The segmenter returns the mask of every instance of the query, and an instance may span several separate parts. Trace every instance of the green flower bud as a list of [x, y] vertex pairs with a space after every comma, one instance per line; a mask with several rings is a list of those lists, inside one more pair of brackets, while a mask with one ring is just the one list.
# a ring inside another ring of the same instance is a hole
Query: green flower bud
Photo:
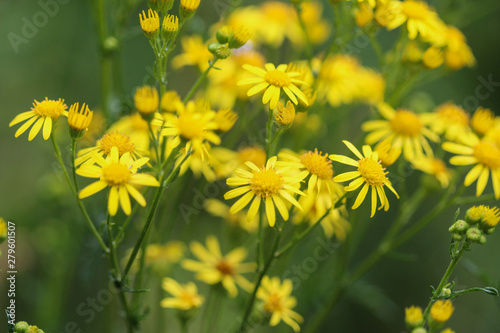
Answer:
[[468, 230], [470, 226], [466, 221], [462, 220], [457, 220], [449, 229], [450, 232], [455, 233], [463, 234]]
[[477, 228], [476, 227], [472, 227], [467, 230], [466, 235], [467, 239], [473, 242], [479, 243], [477, 242], [479, 242], [482, 235], [481, 231]]
[[232, 29], [228, 26], [223, 26], [223, 27], [219, 29], [216, 33], [216, 37], [219, 43], [222, 44], [228, 43], [230, 37], [232, 33]]
[[427, 333], [427, 330], [424, 328], [422, 327], [418, 327], [420, 328], [415, 328], [415, 329], [410, 332], [412, 333]]
[[219, 43], [212, 43], [208, 45], [208, 49], [212, 54], [216, 54], [214, 53], [216, 52], [218, 47], [221, 46]]
[[452, 239], [456, 241], [460, 241], [464, 239], [463, 235], [457, 233], [453, 233], [452, 235]]
[[487, 240], [485, 236], [483, 235], [481, 235], [479, 239], [479, 243], [483, 245], [484, 244], [485, 244]]
[[24, 333], [28, 332], [29, 326], [27, 322], [23, 321], [16, 323], [16, 325], [14, 327], [14, 332], [19, 333]]
[[219, 45], [215, 51], [214, 55], [219, 59], [224, 59], [228, 58], [231, 54], [231, 51], [227, 45]]
[[483, 205], [479, 205], [481, 206], [474, 206], [467, 210], [465, 216], [465, 220], [470, 224], [476, 224], [480, 222], [481, 222], [484, 217], [484, 214], [488, 211], [488, 207]]
[[249, 40], [251, 36], [251, 32], [244, 26], [239, 27], [233, 31], [229, 39], [229, 48], [236, 49], [241, 47]]

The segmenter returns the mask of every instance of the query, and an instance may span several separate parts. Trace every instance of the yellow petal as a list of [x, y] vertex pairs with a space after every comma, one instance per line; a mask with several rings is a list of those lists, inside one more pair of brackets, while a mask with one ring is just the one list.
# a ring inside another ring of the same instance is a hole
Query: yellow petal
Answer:
[[234, 203], [230, 209], [230, 213], [232, 214], [236, 214], [238, 212], [248, 205], [248, 204], [254, 196], [254, 193], [252, 192], [248, 192], [235, 203]]
[[253, 220], [257, 213], [259, 209], [261, 200], [261, 197], [257, 196], [256, 196], [249, 208], [246, 221], [249, 222]]
[[45, 118], [41, 117], [40, 117], [33, 126], [30, 131], [28, 139], [30, 141], [32, 141], [34, 138], [39, 132], [42, 127]]
[[111, 216], [117, 215], [116, 214], [118, 210], [119, 201], [118, 194], [118, 190], [115, 185], [110, 189], [108, 200], [108, 211]]
[[479, 164], [478, 164], [471, 169], [466, 176], [464, 181], [464, 185], [467, 186], [471, 185], [479, 176], [482, 170], [483, 170], [483, 166]]
[[85, 198], [94, 194], [100, 191], [106, 187], [107, 183], [104, 181], [97, 181], [95, 182], [90, 184], [80, 191], [79, 196], [80, 199]]
[[43, 136], [44, 140], [47, 140], [50, 136], [52, 129], [52, 118], [50, 117], [46, 117], [45, 120], [43, 128]]
[[127, 190], [125, 186], [120, 186], [118, 190], [120, 204], [123, 210], [126, 215], [130, 215], [131, 213], [131, 205], [129, 196]]
[[358, 195], [356, 199], [354, 205], [353, 203], [352, 209], [355, 209], [359, 207], [365, 198], [369, 188], [369, 185], [366, 183], [361, 190]]
[[142, 194], [134, 187], [133, 186], [129, 184], [125, 184], [125, 186], [130, 195], [143, 207], [147, 206], [146, 205], [146, 201]]
[[265, 205], [266, 215], [270, 226], [273, 227], [274, 227], [276, 219], [275, 216], [275, 212], [274, 205], [272, 199], [273, 198], [267, 197], [265, 200]]
[[487, 184], [489, 177], [489, 169], [484, 167], [478, 179], [476, 190], [476, 196], [480, 196], [483, 192]]
[[36, 112], [34, 111], [28, 111], [17, 115], [9, 124], [9, 128], [10, 127], [19, 123], [32, 117], [36, 116]]

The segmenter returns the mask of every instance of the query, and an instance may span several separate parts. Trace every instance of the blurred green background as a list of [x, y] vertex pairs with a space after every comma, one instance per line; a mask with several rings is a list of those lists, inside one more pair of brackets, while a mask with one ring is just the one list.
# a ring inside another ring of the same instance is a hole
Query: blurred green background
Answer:
[[[43, 9], [36, 0], [1, 0], [0, 5], [0, 123], [4, 125], [0, 135], [2, 157], [0, 177], [0, 216], [16, 223], [17, 229], [17, 319], [36, 324], [47, 332], [72, 332], [74, 324], [84, 332], [120, 332], [121, 320], [118, 316], [119, 306], [116, 300], [92, 313], [92, 299], [108, 296], [107, 260], [100, 255], [96, 243], [87, 231], [57, 167], [50, 142], [44, 142], [40, 135], [29, 143], [26, 133], [17, 139], [13, 138], [16, 128], [9, 128], [8, 123], [19, 113], [29, 110], [34, 99], [64, 98], [67, 104], [85, 102], [95, 109], [99, 107], [100, 95], [99, 52], [94, 23], [87, 1], [71, 0], [59, 5], [57, 13], [28, 38], [14, 48], [8, 33], [21, 34], [26, 22]], [[353, 288], [334, 311], [328, 323], [328, 332], [404, 332], [404, 307], [414, 304], [424, 307], [430, 294], [429, 285], [438, 283], [448, 263], [449, 227], [456, 207], [446, 212], [415, 238], [400, 249], [407, 260], [386, 259]], [[493, 81], [500, 82], [498, 55], [500, 51], [500, 11], [495, 0], [456, 1], [456, 6], [466, 8], [458, 18], [454, 13], [440, 12], [446, 22], [460, 25], [479, 64], [475, 68], [461, 70], [421, 88], [421, 93], [412, 98], [435, 105], [452, 99], [461, 105], [467, 96], [475, 96], [480, 77], [491, 76]], [[458, 332], [492, 333], [500, 332], [500, 303], [498, 298], [476, 293], [459, 298], [455, 304], [457, 310], [448, 324]], [[459, 287], [484, 286], [478, 275], [490, 280], [492, 286], [500, 287], [500, 231], [489, 237], [487, 246], [477, 246], [458, 267], [453, 276]], [[123, 88], [129, 99], [135, 88], [142, 84], [153, 61], [153, 54], [139, 27], [137, 11], [131, 17], [129, 25], [131, 36], [123, 45]], [[307, 318], [320, 307], [322, 294], [328, 287], [332, 256], [306, 277], [294, 294], [298, 299], [297, 311]], [[366, 222], [367, 233], [352, 261], [366, 257], [387, 228], [392, 216], [390, 212], [377, 214], [375, 218]], [[220, 234], [218, 225], [209, 218], [196, 226], [183, 224], [179, 216], [172, 226], [171, 238], [203, 239], [208, 232]], [[201, 32], [206, 39], [208, 27], [219, 20], [217, 2], [204, 0], [196, 16], [184, 32]], [[171, 311], [155, 309], [162, 296], [155, 286], [151, 296], [152, 312], [143, 331], [153, 331], [160, 320], [167, 322], [167, 327], [177, 327]], [[347, 151], [338, 143], [344, 138], [356, 140], [359, 136], [329, 129], [327, 140], [315, 143], [331, 152], [335, 149], [343, 154]], [[171, 80], [183, 96], [196, 78], [197, 72], [194, 68], [187, 68], [173, 74]], [[303, 262], [322, 235], [321, 230], [316, 230], [289, 260], [294, 263]], [[496, 87], [489, 97], [480, 101], [481, 106], [490, 108], [500, 115], [500, 87]], [[368, 115], [368, 108], [358, 107], [348, 115], [354, 129]], [[359, 55], [364, 65], [375, 65], [374, 56], [369, 46]], [[0, 281], [0, 308], [6, 307], [6, 282], [3, 277]], [[0, 269], [2, 278], [6, 268], [5, 244], [3, 244]], [[199, 182], [186, 180], [176, 186], [201, 187]], [[292, 331], [282, 324], [276, 329], [257, 329], [257, 331]], [[431, 1], [438, 9], [449, 1]], [[428, 199], [429, 208], [437, 201], [434, 196]], [[226, 315], [228, 323], [235, 315], [230, 311]], [[91, 212], [98, 215], [99, 207], [90, 207]], [[287, 268], [278, 266], [274, 268], [275, 274]], [[224, 240], [223, 245], [227, 250], [232, 241]], [[0, 331], [6, 331], [6, 325], [0, 320]], [[259, 1], [243, 1], [244, 6]], [[168, 213], [164, 212], [158, 219], [165, 219]], [[188, 194], [183, 200], [188, 202], [192, 200]], [[144, 1], [138, 9], [147, 8]], [[218, 3], [229, 4], [234, 3], [228, 0]], [[207, 289], [199, 283], [202, 293]], [[69, 150], [63, 150], [63, 157]]]

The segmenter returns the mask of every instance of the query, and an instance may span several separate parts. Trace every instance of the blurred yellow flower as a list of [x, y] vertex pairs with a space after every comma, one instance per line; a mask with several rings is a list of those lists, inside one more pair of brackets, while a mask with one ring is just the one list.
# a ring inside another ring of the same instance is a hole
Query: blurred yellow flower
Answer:
[[300, 327], [298, 323], [303, 323], [303, 317], [291, 309], [296, 306], [297, 302], [295, 297], [291, 296], [291, 293], [293, 289], [292, 281], [288, 279], [282, 281], [277, 277], [269, 278], [268, 276], [264, 276], [260, 287], [257, 292], [257, 298], [264, 302], [263, 307], [264, 310], [272, 316], [269, 323], [271, 326], [275, 326], [282, 321], [291, 327], [292, 327], [295, 332], [300, 332]]
[[99, 178], [99, 180], [89, 185], [80, 191], [79, 198], [85, 198], [94, 194], [109, 186], [110, 188], [108, 199], [108, 211], [111, 216], [116, 215], [119, 203], [126, 215], [130, 215], [131, 211], [131, 206], [129, 194], [142, 206], [146, 207], [146, 202], [143, 196], [134, 186], [160, 186], [159, 182], [152, 176], [144, 173], [137, 173], [138, 169], [148, 162], [149, 158], [143, 158], [133, 161], [128, 152], [119, 157], [118, 148], [113, 147], [109, 156], [105, 159], [99, 155], [94, 153], [92, 157], [98, 165], [92, 165], [86, 164], [77, 169], [76, 173], [81, 176], [91, 178]]
[[475, 165], [468, 173], [465, 178], [464, 185], [467, 186], [471, 185], [474, 181], [478, 180], [476, 190], [476, 196], [480, 196], [483, 192], [488, 182], [490, 171], [496, 200], [500, 198], [500, 149], [493, 143], [484, 140], [480, 140], [476, 135], [469, 135], [465, 144], [446, 142], [442, 145], [443, 149], [454, 154], [458, 155], [451, 158], [449, 162], [453, 165]]
[[227, 255], [223, 256], [221, 252], [218, 240], [215, 236], [209, 235], [206, 240], [206, 248], [198, 242], [194, 241], [190, 243], [190, 248], [195, 257], [200, 261], [185, 259], [182, 262], [182, 266], [186, 269], [197, 273], [196, 278], [208, 284], [215, 284], [220, 282], [228, 292], [231, 297], [237, 296], [238, 292], [236, 285], [237, 284], [246, 291], [252, 290], [252, 284], [245, 278], [241, 274], [252, 272], [256, 269], [255, 263], [241, 263], [247, 257], [247, 251], [244, 247], [239, 247], [231, 251]]
[[444, 137], [448, 140], [455, 141], [458, 137], [470, 132], [469, 121], [470, 121], [470, 117], [466, 111], [461, 107], [450, 102], [447, 102], [436, 107], [433, 112], [420, 115], [420, 116], [433, 132], [440, 135], [444, 134]]
[[243, 65], [243, 68], [258, 76], [257, 78], [250, 78], [239, 81], [237, 85], [257, 84], [248, 91], [247, 96], [252, 96], [264, 90], [262, 101], [264, 105], [270, 102], [270, 109], [273, 110], [276, 106], [280, 97], [281, 91], [282, 89], [294, 104], [298, 104], [298, 98], [308, 105], [308, 102], [304, 94], [295, 84], [303, 84], [304, 82], [294, 78], [300, 75], [300, 73], [294, 72], [286, 72], [288, 65], [282, 64], [277, 67], [270, 63], [266, 63], [264, 69], [253, 66], [247, 64]]
[[[118, 121], [111, 125], [107, 132], [109, 133], [113, 133], [117, 132], [130, 137], [130, 140], [135, 144], [136, 150], [142, 154], [148, 154], [150, 145], [150, 136], [148, 122], [142, 118], [140, 114], [137, 112], [127, 116], [121, 117]], [[155, 129], [154, 125], [152, 129]]]
[[287, 221], [289, 217], [289, 212], [283, 200], [284, 199], [302, 210], [301, 206], [292, 194], [305, 195], [294, 186], [300, 183], [305, 176], [304, 173], [297, 175], [283, 175], [290, 168], [276, 167], [277, 157], [273, 156], [268, 160], [265, 167], [259, 168], [251, 162], [246, 162], [246, 165], [252, 169], [252, 172], [240, 169], [235, 170], [236, 177], [228, 178], [226, 182], [230, 186], [241, 186], [237, 188], [229, 191], [224, 196], [225, 200], [229, 200], [239, 196], [243, 196], [237, 202], [232, 205], [230, 212], [234, 214], [238, 212], [244, 208], [253, 200], [247, 215], [247, 220], [252, 220], [258, 212], [261, 202], [264, 201], [266, 214], [269, 224], [272, 228], [276, 222], [275, 211], [275, 205], [284, 220]]
[[485, 109], [479, 106], [474, 113], [471, 120], [471, 126], [474, 131], [480, 136], [484, 136], [488, 131], [494, 128], [496, 119], [495, 114], [489, 109]]
[[363, 156], [356, 147], [349, 142], [344, 140], [344, 144], [360, 159], [356, 160], [342, 155], [331, 154], [329, 158], [335, 161], [352, 166], [357, 167], [357, 171], [353, 171], [340, 174], [332, 179], [336, 182], [344, 182], [353, 180], [349, 185], [343, 188], [346, 192], [354, 191], [364, 184], [353, 205], [352, 209], [358, 208], [365, 198], [371, 186], [371, 213], [370, 217], [374, 216], [377, 206], [377, 193], [381, 203], [380, 209], [384, 208], [386, 212], [389, 208], [389, 201], [384, 190], [384, 185], [388, 188], [399, 198], [390, 181], [386, 176], [387, 173], [380, 163], [377, 153], [372, 151], [371, 147], [367, 145], [363, 146]]
[[214, 199], [207, 199], [204, 203], [205, 209], [211, 214], [215, 216], [219, 217], [223, 219], [231, 225], [236, 226], [245, 230], [250, 233], [255, 233], [258, 227], [258, 219], [256, 215], [251, 221], [247, 221], [246, 216], [246, 212], [241, 211], [235, 214], [230, 214], [230, 207], [218, 200]]
[[439, 67], [440, 66], [444, 63], [444, 54], [443, 52], [440, 48], [432, 46], [425, 51], [424, 52], [422, 56], [422, 61], [425, 66], [430, 69], [434, 69]]
[[420, 307], [414, 306], [410, 306], [412, 307], [405, 308], [405, 321], [407, 325], [411, 328], [413, 328], [418, 327], [422, 325], [424, 320], [422, 310]]
[[383, 140], [388, 140], [392, 147], [401, 149], [405, 158], [410, 161], [416, 158], [424, 155], [431, 156], [433, 153], [427, 139], [435, 142], [439, 141], [439, 136], [426, 127], [425, 119], [418, 114], [406, 109], [401, 109], [395, 110], [385, 102], [378, 105], [378, 110], [385, 120], [374, 120], [368, 121], [362, 124], [362, 131], [370, 132], [366, 138], [366, 143], [370, 145]]
[[300, 15], [304, 24], [305, 28], [309, 41], [313, 44], [320, 44], [326, 41], [330, 34], [331, 27], [328, 21], [323, 19], [322, 16], [324, 10], [321, 2], [317, 1], [311, 1], [305, 2], [305, 1], [300, 3], [301, 8]]
[[23, 133], [32, 125], [33, 125], [30, 131], [28, 139], [30, 142], [36, 136], [43, 127], [43, 137], [45, 141], [51, 136], [53, 122], [55, 122], [61, 115], [68, 116], [67, 107], [62, 99], [57, 100], [50, 100], [46, 97], [42, 102], [35, 101], [30, 111], [23, 112], [15, 117], [9, 124], [10, 127], [24, 121], [26, 122], [16, 131], [15, 136], [17, 138]]
[[439, 182], [442, 188], [447, 188], [449, 185], [452, 176], [452, 172], [447, 167], [445, 163], [441, 160], [434, 157], [431, 156], [427, 157], [422, 157], [414, 159], [412, 162], [413, 167], [435, 177]]
[[192, 282], [185, 284], [180, 284], [176, 281], [170, 278], [164, 278], [162, 284], [162, 288], [169, 293], [175, 297], [170, 297], [166, 298], [161, 301], [161, 306], [165, 308], [175, 308], [186, 311], [191, 309], [198, 308], [203, 304], [204, 298], [198, 294], [196, 285]]
[[475, 65], [476, 62], [473, 54], [470, 48], [467, 44], [466, 39], [462, 32], [457, 28], [452, 26], [448, 26], [446, 33], [445, 61], [446, 66], [452, 69], [457, 70], [465, 66], [471, 67]]
[[180, 42], [183, 52], [172, 59], [172, 66], [174, 69], [178, 69], [182, 67], [187, 66], [197, 65], [202, 72], [209, 66], [209, 62], [213, 59], [213, 55], [209, 51], [207, 45], [203, 41], [201, 37], [197, 35], [193, 36], [186, 36], [182, 38]]
[[0, 243], [2, 243], [7, 237], [8, 233], [8, 229], [6, 221], [1, 217], [0, 218]]
[[216, 123], [218, 127], [217, 129], [222, 132], [226, 132], [230, 130], [234, 125], [238, 119], [238, 117], [237, 113], [229, 109], [221, 109], [216, 112], [214, 119], [215, 124]]
[[279, 101], [277, 107], [277, 112], [275, 118], [276, 122], [281, 125], [287, 126], [292, 124], [295, 118], [295, 109], [293, 105], [290, 101], [287, 101], [286, 106], [287, 107], [283, 107], [283, 106]]
[[434, 322], [443, 323], [447, 321], [448, 321], [454, 311], [453, 303], [449, 300], [437, 300], [432, 306], [430, 310], [430, 316]]
[[136, 89], [134, 96], [134, 101], [135, 107], [141, 114], [145, 115], [149, 115], [155, 113], [158, 109], [159, 103], [159, 99], [158, 92], [156, 88], [151, 86], [143, 86]]

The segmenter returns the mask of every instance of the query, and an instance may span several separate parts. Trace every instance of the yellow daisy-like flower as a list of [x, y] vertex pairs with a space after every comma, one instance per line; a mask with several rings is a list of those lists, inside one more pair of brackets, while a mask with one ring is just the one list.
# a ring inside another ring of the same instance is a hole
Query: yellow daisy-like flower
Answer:
[[488, 205], [488, 208], [484, 215], [484, 223], [487, 227], [492, 228], [496, 227], [500, 221], [500, 209], [497, 207], [491, 207], [491, 209]]
[[241, 263], [247, 257], [247, 251], [244, 247], [239, 247], [233, 250], [224, 256], [222, 255], [217, 237], [209, 235], [206, 240], [206, 247], [195, 241], [191, 242], [190, 247], [191, 251], [200, 261], [188, 259], [183, 260], [182, 265], [185, 269], [192, 271], [197, 272], [196, 278], [208, 284], [216, 284], [220, 282], [228, 292], [231, 297], [237, 296], [238, 292], [236, 284], [249, 292], [252, 288], [252, 284], [245, 278], [241, 274], [255, 271], [256, 267], [255, 263]]
[[102, 138], [97, 141], [96, 146], [83, 149], [78, 152], [78, 157], [75, 161], [75, 165], [81, 165], [79, 164], [89, 163], [93, 164], [92, 154], [96, 153], [102, 156], [109, 156], [113, 147], [116, 147], [118, 150], [120, 158], [123, 154], [128, 153], [135, 160], [142, 158], [142, 154], [138, 153], [136, 146], [132, 141], [130, 137], [114, 131], [115, 132], [108, 133], [102, 136]]
[[500, 150], [496, 144], [480, 139], [474, 135], [469, 135], [466, 144], [461, 144], [450, 142], [445, 142], [442, 146], [444, 150], [458, 155], [451, 158], [450, 163], [454, 165], [475, 165], [468, 173], [465, 178], [464, 185], [469, 186], [477, 179], [476, 196], [480, 196], [483, 192], [488, 182], [490, 171], [496, 200], [500, 198]]
[[99, 180], [89, 185], [80, 191], [79, 198], [85, 198], [94, 194], [102, 190], [107, 187], [110, 187], [108, 199], [108, 213], [113, 216], [116, 215], [119, 205], [121, 206], [125, 214], [130, 215], [131, 211], [131, 206], [129, 194], [142, 206], [146, 207], [146, 202], [143, 196], [134, 186], [160, 186], [159, 182], [151, 175], [140, 173], [136, 173], [138, 169], [148, 162], [149, 158], [142, 158], [136, 161], [131, 160], [130, 153], [125, 153], [120, 158], [118, 148], [113, 147], [109, 156], [105, 159], [101, 156], [94, 153], [93, 158], [98, 165], [92, 165], [86, 164], [77, 169], [76, 173], [81, 176], [91, 178], [99, 178]]
[[405, 23], [408, 30], [408, 37], [411, 39], [415, 39], [419, 35], [424, 38], [428, 38], [437, 33], [444, 33], [446, 26], [440, 19], [436, 12], [430, 8], [426, 2], [421, 1], [406, 0], [402, 2], [398, 1], [390, 1], [387, 5], [391, 18], [386, 27], [390, 30], [394, 29]]
[[264, 105], [270, 102], [270, 108], [274, 109], [276, 106], [280, 97], [281, 91], [282, 89], [293, 103], [297, 105], [299, 99], [307, 105], [309, 104], [306, 97], [304, 94], [295, 84], [305, 84], [305, 82], [294, 78], [301, 75], [297, 72], [286, 72], [288, 64], [282, 64], [276, 67], [271, 63], [266, 63], [264, 69], [246, 64], [243, 65], [243, 68], [259, 77], [255, 78], [250, 78], [242, 80], [237, 83], [238, 85], [257, 84], [247, 92], [247, 96], [252, 96], [264, 90], [266, 90], [263, 95], [262, 102]]
[[295, 297], [291, 296], [293, 288], [292, 280], [286, 279], [282, 283], [278, 277], [269, 278], [268, 276], [264, 276], [256, 296], [264, 302], [263, 307], [264, 310], [271, 315], [270, 324], [271, 326], [275, 326], [282, 321], [291, 327], [292, 327], [295, 332], [300, 332], [300, 327], [298, 323], [303, 323], [303, 317], [291, 309], [296, 306], [297, 302]]
[[235, 171], [236, 177], [228, 178], [226, 183], [231, 186], [241, 186], [228, 192], [223, 196], [227, 200], [242, 196], [237, 202], [232, 205], [230, 211], [233, 215], [244, 208], [252, 201], [247, 216], [247, 220], [251, 221], [258, 212], [261, 202], [264, 200], [267, 219], [270, 226], [273, 227], [276, 221], [275, 210], [275, 205], [285, 222], [289, 217], [289, 211], [283, 199], [289, 202], [302, 211], [301, 206], [291, 193], [302, 195], [305, 194], [294, 186], [300, 183], [305, 176], [305, 173], [294, 176], [289, 176], [282, 174], [290, 169], [276, 167], [277, 157], [275, 156], [268, 160], [265, 167], [259, 168], [251, 162], [244, 163], [253, 171], [251, 172], [241, 169]]
[[148, 85], [137, 88], [134, 97], [134, 103], [136, 108], [141, 114], [145, 115], [149, 115], [154, 113], [158, 110], [159, 102], [159, 97], [157, 89], [154, 87]]
[[149, 8], [147, 16], [144, 10], [141, 15], [141, 13], [139, 13], [140, 23], [142, 29], [146, 37], [150, 38], [155, 36], [159, 30], [160, 26], [160, 22], [159, 17], [157, 12]]
[[494, 128], [496, 119], [494, 113], [489, 109], [485, 109], [479, 106], [474, 113], [471, 120], [471, 126], [478, 135], [483, 136], [490, 130]]
[[208, 49], [207, 45], [203, 41], [201, 37], [197, 35], [193, 36], [186, 36], [181, 39], [180, 43], [182, 47], [183, 53], [176, 56], [172, 59], [172, 66], [175, 70], [185, 66], [197, 65], [201, 71], [207, 70], [205, 69], [209, 67], [209, 61], [213, 60], [213, 55]]
[[180, 284], [176, 281], [170, 278], [164, 278], [162, 284], [162, 288], [169, 293], [175, 297], [164, 298], [161, 302], [161, 306], [165, 308], [174, 308], [186, 311], [192, 309], [199, 308], [203, 304], [204, 298], [198, 294], [197, 286], [192, 282], [185, 284]]
[[439, 182], [442, 188], [448, 188], [452, 174], [451, 170], [448, 169], [445, 163], [441, 160], [437, 158], [433, 157], [420, 157], [422, 158], [415, 159], [412, 163], [413, 167], [435, 177]]
[[328, 159], [328, 154], [324, 154], [316, 149], [313, 151], [309, 151], [298, 155], [291, 151], [287, 150], [279, 154], [280, 159], [284, 160], [277, 163], [278, 166], [289, 166], [301, 170], [302, 172], [299, 177], [304, 178], [310, 175], [308, 182], [308, 193], [316, 189], [319, 193], [321, 190], [323, 185], [327, 186], [329, 192], [333, 193], [332, 186], [333, 188], [333, 175], [334, 173], [332, 165], [332, 161]]
[[117, 132], [129, 136], [131, 141], [135, 144], [137, 150], [144, 154], [148, 154], [150, 147], [150, 139], [149, 126], [147, 121], [143, 119], [141, 115], [137, 112], [127, 116], [121, 117], [118, 121], [111, 125], [107, 132], [112, 133]]
[[50, 137], [52, 129], [52, 124], [62, 115], [67, 116], [67, 107], [62, 99], [57, 100], [50, 100], [46, 97], [42, 102], [35, 101], [30, 111], [24, 112], [16, 116], [9, 124], [10, 127], [24, 121], [26, 122], [16, 131], [15, 136], [17, 138], [23, 133], [32, 125], [33, 125], [30, 131], [28, 139], [30, 142], [36, 136], [43, 127], [43, 137], [45, 141]]
[[371, 132], [366, 136], [366, 143], [370, 145], [383, 140], [388, 140], [391, 144], [391, 146], [402, 149], [404, 157], [410, 161], [417, 157], [424, 155], [432, 156], [432, 150], [427, 140], [428, 139], [435, 142], [439, 141], [439, 136], [434, 133], [426, 127], [425, 118], [409, 110], [403, 109], [394, 110], [392, 107], [385, 103], [381, 103], [378, 107], [379, 112], [386, 120], [374, 120], [363, 123], [362, 128], [363, 131]]
[[79, 103], [74, 103], [70, 108], [68, 115], [68, 124], [73, 131], [80, 132], [86, 131], [92, 120], [93, 113], [84, 102], [80, 110], [79, 107]]
[[287, 101], [286, 106], [287, 107], [283, 107], [278, 101], [277, 109], [278, 111], [275, 117], [276, 122], [281, 125], [287, 126], [292, 124], [295, 118], [295, 109], [293, 105], [290, 101]]
[[241, 228], [245, 230], [250, 233], [256, 233], [258, 226], [258, 218], [254, 216], [254, 219], [247, 223], [246, 215], [246, 211], [241, 211], [235, 214], [230, 214], [230, 207], [224, 203], [218, 200], [214, 199], [206, 199], [204, 204], [206, 211], [215, 216], [222, 218], [232, 226]]
[[423, 315], [422, 310], [420, 307], [414, 306], [410, 306], [412, 307], [405, 308], [405, 321], [408, 326], [412, 328], [418, 327], [423, 324]]
[[386, 176], [387, 173], [379, 161], [377, 153], [372, 151], [371, 147], [367, 145], [362, 147], [364, 157], [352, 143], [344, 140], [344, 144], [360, 159], [357, 161], [348, 157], [334, 154], [330, 155], [330, 159], [345, 164], [357, 167], [357, 171], [346, 172], [333, 178], [334, 182], [344, 182], [354, 180], [347, 186], [343, 189], [349, 192], [357, 189], [364, 184], [353, 205], [352, 209], [358, 208], [365, 198], [370, 187], [371, 187], [371, 200], [372, 204], [370, 217], [374, 216], [377, 205], [377, 193], [381, 203], [380, 209], [384, 208], [386, 212], [389, 208], [389, 201], [385, 193], [384, 186], [390, 189], [396, 196], [399, 200], [399, 196]]
[[193, 150], [201, 153], [202, 161], [205, 155], [209, 155], [204, 142], [207, 141], [217, 145], [221, 142], [220, 137], [216, 135], [213, 131], [219, 129], [219, 125], [214, 120], [216, 113], [205, 106], [203, 103], [190, 101], [185, 107], [180, 107], [177, 116], [168, 120], [159, 119], [159, 114], [152, 124], [163, 124], [163, 128], [160, 133], [161, 136], [174, 137], [173, 147], [177, 146], [180, 142], [181, 138], [187, 141], [186, 148], [188, 150], [192, 147]]
[[443, 134], [447, 140], [455, 141], [458, 138], [466, 133], [470, 132], [469, 123], [470, 117], [466, 111], [461, 107], [450, 102], [448, 102], [438, 106], [432, 113], [427, 113], [420, 116], [433, 132], [440, 135]]
[[430, 310], [430, 315], [433, 321], [440, 323], [443, 323], [449, 320], [454, 311], [453, 303], [449, 300], [437, 300], [432, 306]]

